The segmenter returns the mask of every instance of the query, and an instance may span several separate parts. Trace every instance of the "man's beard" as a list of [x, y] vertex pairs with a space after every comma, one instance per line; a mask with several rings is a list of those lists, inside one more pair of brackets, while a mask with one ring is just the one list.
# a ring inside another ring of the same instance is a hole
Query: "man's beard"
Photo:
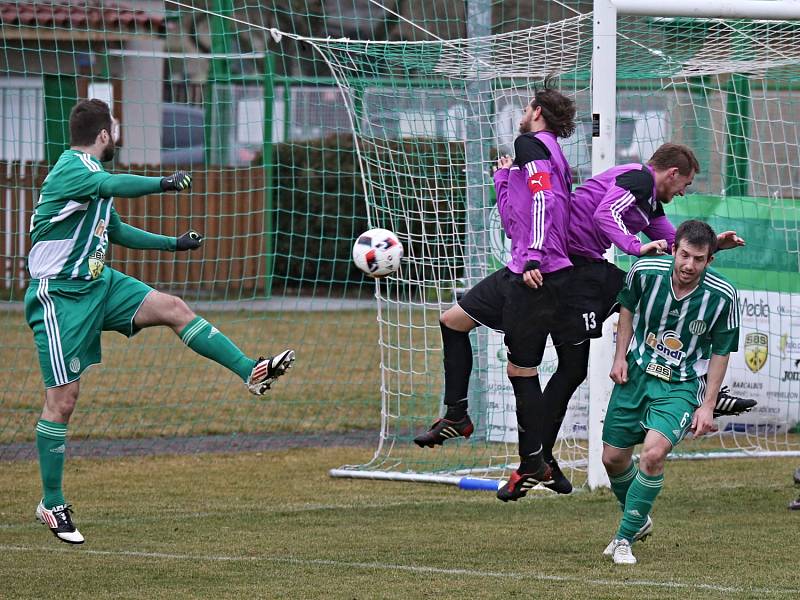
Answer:
[[114, 158], [115, 154], [115, 145], [112, 140], [103, 150], [100, 157], [100, 162], [106, 162], [110, 161]]
[[525, 134], [531, 131], [531, 126], [530, 121], [526, 121], [519, 124], [519, 133], [521, 134]]

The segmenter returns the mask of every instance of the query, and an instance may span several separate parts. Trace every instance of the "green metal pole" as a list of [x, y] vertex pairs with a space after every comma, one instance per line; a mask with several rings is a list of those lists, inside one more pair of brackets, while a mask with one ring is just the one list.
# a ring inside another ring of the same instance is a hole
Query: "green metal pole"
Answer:
[[76, 76], [70, 75], [43, 75], [45, 122], [45, 153], [46, 159], [51, 166], [55, 164], [62, 152], [69, 147], [69, 115], [72, 108], [77, 101], [77, 93]]
[[[292, 120], [291, 105], [292, 96], [291, 94], [293, 82], [286, 77], [283, 81], [282, 86], [284, 103], [283, 120], [283, 136], [280, 141], [284, 143], [289, 143], [291, 139], [291, 118]], [[274, 82], [277, 79], [274, 74], [274, 68], [272, 78]]]
[[266, 261], [265, 284], [264, 296], [270, 298], [275, 258], [275, 239], [273, 205], [273, 166], [275, 159], [273, 148], [273, 129], [274, 87], [274, 63], [272, 54], [265, 55], [263, 87], [264, 93], [264, 121], [262, 155], [262, 164], [264, 172], [264, 222]]
[[[211, 59], [210, 80], [210, 102], [206, 101], [206, 163], [223, 165], [229, 162], [229, 152], [233, 110], [231, 95], [231, 78], [228, 57], [215, 58]], [[233, 46], [230, 39], [232, 34], [229, 20], [223, 17], [233, 15], [233, 0], [212, 0], [209, 21], [212, 55], [229, 55]]]
[[[692, 103], [695, 108], [694, 115], [694, 121], [690, 120], [688, 133], [691, 147], [697, 155], [701, 165], [710, 165], [712, 160], [713, 142], [711, 133], [713, 129], [712, 116], [707, 90], [712, 89], [710, 79], [701, 76], [688, 79], [687, 88], [692, 98]], [[695, 186], [699, 187], [698, 181], [707, 181], [709, 169], [702, 166], [700, 175], [695, 178]]]
[[[751, 101], [749, 80], [745, 75], [733, 73], [726, 85], [726, 160], [723, 187], [725, 196], [748, 196], [748, 188], [749, 158], [748, 143], [750, 131], [750, 107]], [[737, 31], [733, 34], [734, 58], [746, 58], [749, 54], [752, 36], [748, 35], [750, 28], [744, 25], [744, 31]]]
[[748, 144], [750, 129], [750, 92], [749, 79], [745, 76], [738, 74], [733, 74], [726, 85], [726, 144], [727, 148], [726, 155], [724, 190], [725, 196], [748, 196]]

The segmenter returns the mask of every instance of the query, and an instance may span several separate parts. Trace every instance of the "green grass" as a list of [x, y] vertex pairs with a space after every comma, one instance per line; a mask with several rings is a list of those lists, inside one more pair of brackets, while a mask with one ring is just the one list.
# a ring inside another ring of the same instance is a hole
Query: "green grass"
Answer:
[[[297, 367], [264, 398], [250, 396], [236, 375], [188, 350], [172, 332], [163, 327], [146, 329], [130, 340], [116, 333], [103, 333], [103, 364], [88, 369], [81, 378], [81, 395], [71, 427], [72, 438], [117, 438], [282, 431], [292, 432], [355, 429], [378, 430], [380, 418], [380, 353], [377, 347], [378, 329], [374, 310], [329, 312], [237, 313], [212, 313], [203, 315], [251, 356], [267, 355], [289, 346], [297, 350]], [[3, 336], [0, 346], [0, 379], [5, 383], [0, 390], [0, 443], [27, 441], [33, 438], [33, 424], [42, 407], [43, 386], [33, 339], [21, 312], [0, 313]]]
[[797, 552], [800, 513], [789, 512], [785, 506], [795, 493], [791, 483], [795, 459], [669, 462], [664, 490], [656, 503], [654, 537], [634, 548], [640, 563], [634, 567], [616, 567], [600, 554], [615, 529], [619, 513], [610, 491], [579, 493], [567, 498], [540, 493], [516, 503], [501, 504], [488, 492], [467, 492], [436, 485], [330, 479], [326, 469], [369, 459], [372, 450], [331, 448], [231, 455], [169, 456], [104, 460], [68, 460], [65, 488], [87, 543], [79, 548], [62, 544], [32, 518], [39, 491], [38, 471], [35, 462], [4, 463], [0, 472], [0, 598], [402, 598], [552, 598], [577, 600], [663, 598], [798, 598]]

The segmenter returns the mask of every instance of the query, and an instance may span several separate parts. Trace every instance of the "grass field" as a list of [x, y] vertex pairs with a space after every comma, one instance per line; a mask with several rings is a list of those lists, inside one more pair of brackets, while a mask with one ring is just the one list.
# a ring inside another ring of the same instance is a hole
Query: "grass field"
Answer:
[[797, 459], [686, 461], [669, 463], [665, 488], [656, 503], [654, 536], [634, 548], [640, 563], [634, 567], [616, 567], [600, 555], [616, 526], [618, 511], [609, 491], [558, 497], [542, 492], [516, 503], [502, 504], [487, 492], [464, 492], [448, 486], [330, 479], [327, 469], [368, 459], [372, 449], [327, 448], [227, 455], [166, 456], [128, 459], [75, 459], [68, 461], [64, 485], [87, 543], [77, 548], [62, 544], [32, 518], [40, 487], [36, 462], [5, 462], [0, 470], [0, 594], [1, 598], [461, 598], [647, 599], [652, 598], [800, 598], [797, 551], [800, 546], [800, 513], [785, 509], [795, 491], [790, 480]]
[[[70, 435], [74, 438], [118, 438], [282, 431], [292, 432], [355, 429], [376, 430], [379, 426], [380, 352], [376, 344], [378, 328], [374, 309], [357, 311], [258, 313], [219, 312], [204, 315], [251, 356], [267, 355], [289, 346], [297, 351], [297, 369], [267, 396], [258, 399], [249, 395], [235, 375], [188, 350], [172, 332], [163, 327], [146, 329], [130, 340], [116, 333], [103, 334], [103, 364], [88, 369], [81, 378], [81, 395]], [[5, 383], [0, 390], [0, 444], [33, 440], [33, 424], [40, 410], [43, 396], [41, 375], [31, 333], [21, 312], [0, 313], [3, 335], [0, 351], [0, 379]], [[370, 344], [354, 344], [352, 340], [369, 340]], [[324, 405], [325, 420], [319, 419]]]

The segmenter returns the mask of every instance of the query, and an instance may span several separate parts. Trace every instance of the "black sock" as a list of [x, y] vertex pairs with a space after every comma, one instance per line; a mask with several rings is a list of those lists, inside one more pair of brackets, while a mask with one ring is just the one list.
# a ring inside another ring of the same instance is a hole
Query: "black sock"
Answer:
[[544, 459], [541, 446], [538, 451], [532, 453], [525, 456], [520, 455], [520, 466], [517, 470], [521, 473], [534, 473], [542, 467]]
[[545, 408], [545, 418], [542, 430], [542, 442], [545, 460], [553, 460], [553, 448], [573, 394], [586, 378], [589, 358], [589, 339], [578, 345], [563, 344], [556, 347], [558, 358], [558, 368], [548, 382], [543, 393], [543, 401]]
[[466, 398], [454, 404], [448, 404], [444, 418], [451, 421], [461, 421], [466, 415], [468, 402]]
[[462, 332], [451, 329], [440, 321], [443, 345], [443, 355], [445, 386], [444, 403], [447, 407], [447, 412], [445, 416], [448, 420], [460, 420], [467, 412], [467, 399], [469, 380], [472, 368], [472, 349], [468, 332]]
[[515, 394], [519, 441], [519, 453], [524, 462], [529, 457], [538, 454], [540, 461], [542, 448], [541, 439], [541, 428], [545, 414], [541, 388], [538, 375], [531, 377], [509, 377]]

